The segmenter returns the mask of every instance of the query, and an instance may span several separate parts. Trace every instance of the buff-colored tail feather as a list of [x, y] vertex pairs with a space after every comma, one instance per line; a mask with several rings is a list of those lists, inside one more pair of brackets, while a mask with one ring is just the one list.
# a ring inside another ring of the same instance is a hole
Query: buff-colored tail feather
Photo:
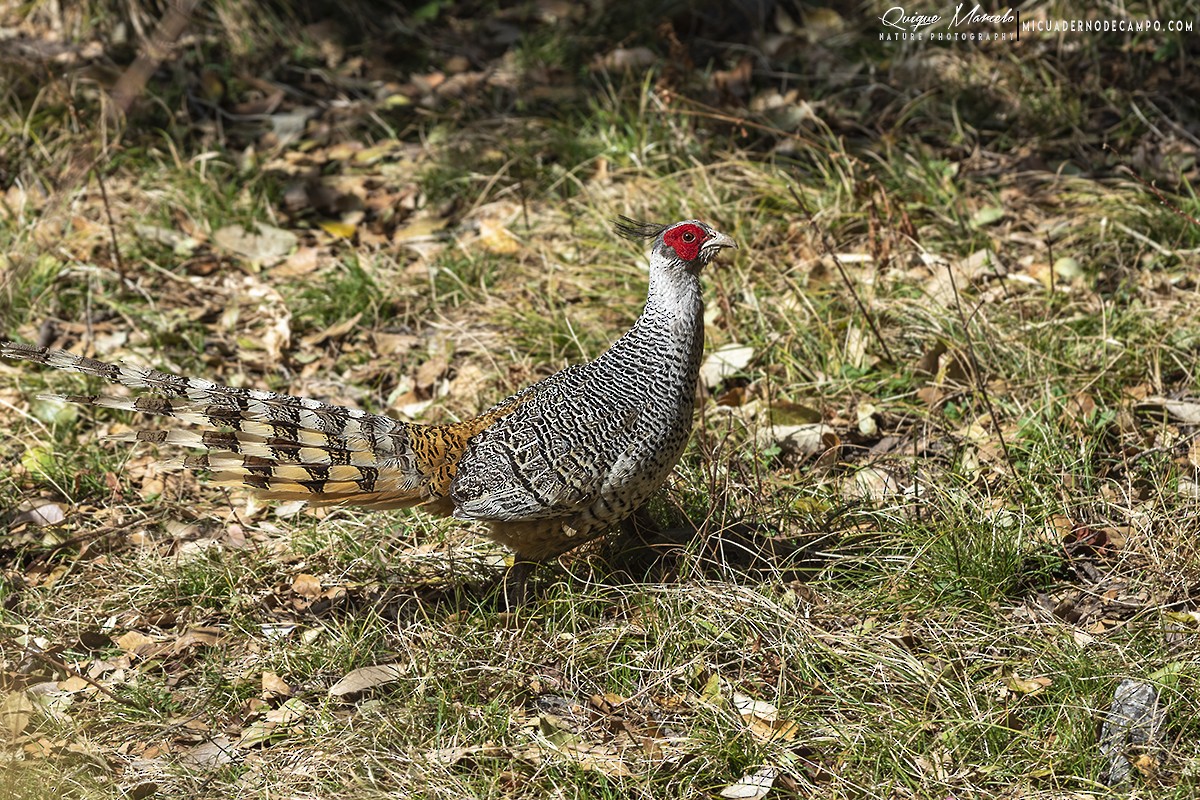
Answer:
[[306, 398], [232, 387], [148, 369], [112, 364], [59, 351], [3, 342], [0, 355], [38, 362], [52, 367], [101, 377], [114, 383], [157, 392], [156, 396], [118, 397], [103, 395], [48, 395], [53, 398], [80, 405], [137, 412], [200, 428], [140, 429], [116, 435], [112, 440], [129, 443], [146, 442], [198, 449], [207, 452], [161, 462], [162, 466], [208, 471], [214, 484], [250, 487], [271, 499], [300, 499], [323, 505], [344, 503], [381, 509], [425, 505], [449, 514], [449, 483], [454, 473], [454, 463], [477, 426], [467, 423], [451, 426], [426, 426], [330, 405]]

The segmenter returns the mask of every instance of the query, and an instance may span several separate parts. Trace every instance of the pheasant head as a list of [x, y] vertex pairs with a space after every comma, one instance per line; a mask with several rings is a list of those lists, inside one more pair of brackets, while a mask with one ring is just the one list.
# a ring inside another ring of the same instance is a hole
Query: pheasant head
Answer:
[[621, 216], [616, 223], [616, 229], [619, 235], [631, 239], [653, 239], [651, 254], [652, 263], [656, 261], [670, 269], [696, 275], [710, 262], [721, 249], [739, 247], [733, 239], [698, 220], [684, 220], [668, 226], [632, 220]]

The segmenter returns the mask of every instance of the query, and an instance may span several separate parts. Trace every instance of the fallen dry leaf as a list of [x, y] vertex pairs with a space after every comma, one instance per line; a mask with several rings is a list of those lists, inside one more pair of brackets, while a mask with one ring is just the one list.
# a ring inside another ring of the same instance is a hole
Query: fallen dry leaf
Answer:
[[318, 248], [302, 246], [298, 248], [284, 261], [270, 271], [271, 278], [276, 279], [303, 276], [316, 271], [318, 264]]
[[131, 654], [140, 655], [158, 646], [160, 642], [138, 631], [129, 631], [115, 640], [115, 644], [122, 650]]
[[865, 403], [859, 403], [856, 409], [857, 425], [859, 431], [862, 435], [870, 437], [875, 436], [878, 432], [878, 425], [875, 417], [877, 410], [873, 404]]
[[515, 753], [507, 747], [491, 743], [479, 745], [442, 748], [430, 751], [427, 754], [430, 759], [445, 766], [454, 766], [467, 759], [480, 758], [492, 759], [516, 757]]
[[765, 796], [769, 792], [780, 773], [778, 768], [764, 765], [754, 772], [745, 774], [739, 781], [725, 788], [719, 793], [721, 797], [731, 800], [756, 800]]
[[274, 672], [270, 671], [263, 671], [261, 678], [262, 693], [264, 697], [280, 696], [290, 696], [292, 692], [292, 688]]
[[213, 240], [218, 246], [259, 266], [270, 267], [283, 260], [297, 245], [298, 237], [292, 232], [262, 223], [257, 223], [254, 231], [248, 231], [240, 225], [225, 226], [213, 232]]
[[809, 43], [822, 42], [845, 31], [848, 25], [845, 19], [833, 8], [800, 6], [803, 10], [803, 32], [806, 39]]
[[269, 710], [262, 718], [256, 720], [246, 727], [236, 744], [237, 748], [249, 748], [264, 744], [288, 734], [307, 715], [309, 707], [298, 698], [292, 698], [277, 708]]
[[95, 691], [95, 687], [87, 680], [83, 677], [79, 675], [70, 675], [65, 679], [58, 682], [58, 689], [64, 692], [71, 693], [85, 691]]
[[755, 351], [753, 347], [737, 344], [728, 344], [710, 353], [704, 360], [700, 369], [701, 378], [705, 386], [712, 389], [718, 386], [727, 378], [744, 370], [753, 358]]
[[1168, 418], [1175, 422], [1187, 425], [1200, 425], [1200, 401], [1190, 400], [1173, 400], [1161, 397], [1150, 396], [1137, 405], [1136, 410], [1143, 413], [1152, 412], [1165, 412]]
[[299, 573], [293, 580], [291, 588], [294, 593], [301, 596], [312, 599], [318, 597], [322, 591], [322, 586], [320, 580], [311, 574], [305, 573]]
[[881, 468], [868, 466], [861, 468], [846, 478], [843, 484], [843, 489], [846, 495], [852, 498], [877, 502], [902, 492], [903, 488], [899, 480], [892, 474]]
[[232, 741], [227, 736], [218, 736], [181, 754], [179, 759], [181, 763], [195, 767], [212, 768], [225, 765], [231, 763], [237, 754], [236, 747]]
[[560, 744], [545, 740], [542, 746], [571, 760], [585, 771], [595, 771], [614, 777], [632, 777], [634, 774], [626, 764], [619, 749], [611, 745], [578, 743]]
[[654, 52], [644, 47], [636, 47], [634, 48], [617, 48], [605, 54], [597, 56], [592, 63], [591, 69], [596, 70], [623, 71], [641, 70], [655, 63], [657, 57]]
[[300, 340], [300, 345], [305, 348], [311, 348], [328, 340], [336, 340], [353, 330], [358, 324], [364, 314], [360, 312], [352, 317], [330, 326], [319, 332], [307, 335]]
[[8, 523], [12, 526], [28, 523], [36, 527], [44, 527], [58, 525], [66, 521], [66, 515], [59, 504], [51, 502], [39, 501], [24, 501], [17, 506], [18, 512]]
[[408, 672], [410, 666], [400, 663], [395, 663], [359, 668], [348, 673], [329, 689], [329, 695], [336, 697], [348, 697], [395, 681]]
[[0, 706], [0, 730], [4, 731], [9, 742], [21, 735], [30, 722], [34, 708], [34, 704], [25, 691], [17, 691], [6, 694], [3, 702]]
[[1019, 694], [1036, 694], [1052, 684], [1052, 679], [1043, 676], [1032, 678], [1021, 678], [1015, 672], [1006, 676], [1004, 680], [1007, 687], [1012, 691]]
[[195, 647], [210, 647], [220, 644], [224, 634], [219, 628], [198, 627], [188, 629], [174, 641], [171, 647], [172, 651], [177, 654], [187, 649]]
[[822, 423], [799, 425], [773, 425], [760, 428], [756, 435], [757, 445], [763, 449], [778, 447], [781, 452], [788, 455], [806, 457], [816, 455], [835, 448], [841, 443], [833, 428]]
[[794, 740], [799, 733], [799, 726], [792, 721], [778, 719], [778, 709], [768, 702], [757, 700], [734, 690], [731, 699], [734, 708], [741, 716], [753, 736], [763, 742], [769, 742], [781, 740], [788, 741]]
[[966, 291], [985, 270], [995, 267], [999, 262], [995, 253], [988, 249], [981, 249], [964, 258], [958, 259], [950, 263], [934, 263], [929, 266], [932, 275], [925, 283], [924, 290], [929, 300], [936, 305], [949, 308], [954, 306], [956, 301], [956, 291], [960, 293]]
[[432, 239], [438, 236], [445, 228], [448, 223], [447, 219], [422, 216], [411, 220], [406, 226], [396, 229], [392, 237], [393, 243], [400, 244]]
[[357, 226], [353, 223], [338, 221], [327, 221], [319, 222], [319, 227], [323, 230], [336, 238], [349, 239], [353, 237], [357, 230]]
[[481, 219], [479, 223], [479, 243], [487, 252], [499, 255], [511, 255], [520, 251], [520, 244], [512, 233], [497, 220]]
[[428, 396], [437, 382], [449, 369], [449, 362], [445, 355], [438, 354], [424, 362], [417, 370], [414, 380], [419, 396]]

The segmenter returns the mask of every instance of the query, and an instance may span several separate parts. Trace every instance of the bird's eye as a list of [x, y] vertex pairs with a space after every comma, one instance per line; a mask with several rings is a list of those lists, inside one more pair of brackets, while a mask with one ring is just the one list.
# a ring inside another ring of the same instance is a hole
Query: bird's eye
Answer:
[[687, 243], [691, 243], [695, 241], [696, 236], [693, 232], [689, 231], [682, 234], [682, 240]]

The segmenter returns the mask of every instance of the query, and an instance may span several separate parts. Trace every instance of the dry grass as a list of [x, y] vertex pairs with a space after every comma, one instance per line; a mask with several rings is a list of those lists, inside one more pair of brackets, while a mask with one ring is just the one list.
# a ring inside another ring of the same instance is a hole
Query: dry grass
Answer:
[[[1194, 121], [1194, 100], [1168, 101], [1154, 88], [1193, 44], [1151, 59], [1148, 39], [1131, 39], [1128, 67], [1095, 40], [1081, 53], [1036, 39], [1023, 50], [944, 49], [883, 51], [837, 36], [811, 52], [813, 69], [867, 63], [875, 78], [804, 83], [820, 119], [791, 126], [718, 97], [707, 75], [655, 64], [660, 83], [600, 75], [556, 84], [538, 65], [580, 57], [577, 40], [541, 32], [512, 47], [531, 89], [511, 114], [488, 105], [502, 90], [411, 108], [363, 100], [358, 112], [327, 102], [299, 140], [280, 143], [200, 111], [195, 80], [173, 76], [149, 104], [165, 135], [125, 130], [118, 146], [81, 120], [96, 98], [76, 70], [37, 93], [18, 80], [1, 103], [5, 335], [424, 420], [460, 419], [561, 366], [595, 356], [636, 317], [645, 289], [636, 249], [608, 231], [613, 216], [708, 219], [742, 243], [734, 259], [707, 274], [708, 347], [749, 346], [747, 365], [706, 388], [692, 446], [651, 512], [662, 525], [696, 525], [695, 537], [604, 544], [537, 573], [535, 602], [515, 615], [497, 613], [494, 583], [506, 556], [468, 525], [406, 513], [306, 512], [208, 488], [194, 476], [153, 470], [153, 454], [104, 441], [130, 422], [120, 415], [63, 409], [35, 399], [40, 390], [81, 389], [82, 379], [0, 364], [0, 506], [10, 526], [0, 549], [0, 637], [8, 739], [0, 797], [706, 797], [766, 767], [775, 772], [771, 797], [1095, 797], [1111, 795], [1099, 729], [1121, 678], [1157, 686], [1165, 720], [1156, 742], [1131, 752], [1139, 796], [1190, 797], [1200, 768], [1196, 594], [1200, 582], [1196, 351], [1200, 343], [1195, 168], [1180, 145]], [[280, 51], [289, 21], [241, 21], [236, 3], [179, 60], [220, 73], [224, 107], [254, 99], [237, 70]], [[298, 239], [266, 266], [230, 248], [221, 229], [251, 222], [294, 233]], [[330, 687], [368, 665], [393, 665], [388, 681], [340, 696]], [[1151, 125], [1109, 121], [1106, 109], [1148, 99], [1159, 110]], [[798, 452], [785, 427], [819, 421], [830, 430]], [[284, 66], [322, 59], [317, 28]], [[420, 29], [430, 57], [454, 52], [435, 26]], [[62, 512], [60, 524], [34, 525], [31, 508]], [[220, 24], [239, 28], [227, 51], [214, 44]], [[561, 115], [536, 103], [574, 91]], [[332, 96], [358, 89], [329, 77]]]

